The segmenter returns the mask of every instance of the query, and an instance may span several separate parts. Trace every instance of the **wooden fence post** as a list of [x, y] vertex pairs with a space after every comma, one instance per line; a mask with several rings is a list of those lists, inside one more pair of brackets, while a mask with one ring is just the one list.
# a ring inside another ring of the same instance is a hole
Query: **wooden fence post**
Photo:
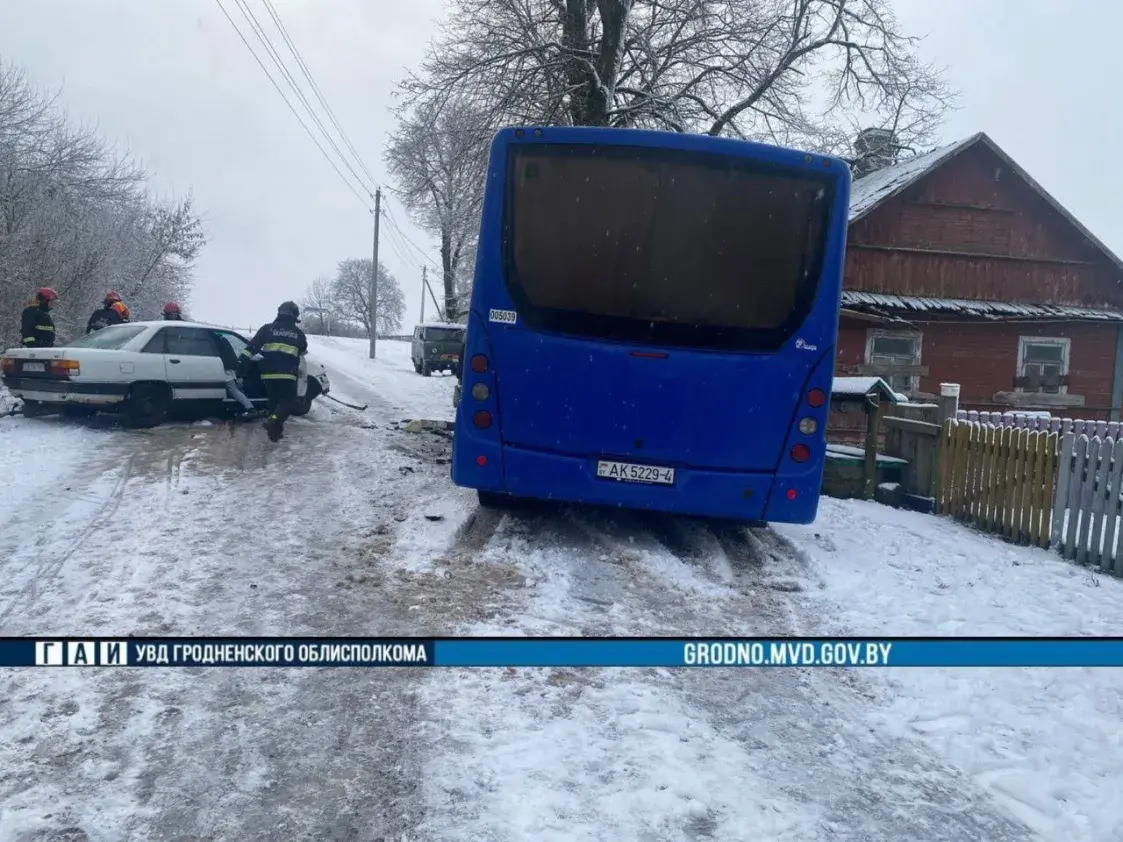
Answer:
[[865, 499], [870, 500], [875, 499], [877, 468], [877, 446], [878, 442], [880, 401], [878, 395], [874, 393], [866, 396], [865, 410], [866, 414], [865, 465]]
[[960, 385], [953, 383], [940, 383], [940, 395], [938, 403], [939, 409], [939, 415], [938, 422], [942, 424], [945, 421], [949, 419], [956, 419], [958, 415], [959, 400], [960, 392]]

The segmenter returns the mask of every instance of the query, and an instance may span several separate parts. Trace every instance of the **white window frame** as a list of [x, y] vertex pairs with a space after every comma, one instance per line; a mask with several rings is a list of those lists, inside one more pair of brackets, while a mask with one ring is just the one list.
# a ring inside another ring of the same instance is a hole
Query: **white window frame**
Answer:
[[[1052, 345], [1059, 346], [1063, 349], [1061, 367], [1062, 367], [1061, 376], [1068, 376], [1070, 372], [1071, 344], [1071, 338], [1065, 337], [1020, 336], [1019, 339], [1016, 377], [1025, 377], [1024, 368], [1027, 345]], [[1068, 385], [1059, 386], [1057, 393], [1048, 392], [1032, 393], [1027, 394], [1068, 394]], [[1016, 391], [1025, 392], [1024, 387], [1017, 387]]]
[[[872, 366], [874, 355], [873, 351], [876, 338], [910, 339], [914, 341], [914, 351], [911, 365], [922, 365], [923, 335], [921, 331], [912, 330], [906, 331], [871, 328], [867, 330], [865, 356], [865, 364]], [[909, 375], [908, 380], [908, 388], [903, 392], [907, 395], [912, 395], [919, 392], [920, 375]]]

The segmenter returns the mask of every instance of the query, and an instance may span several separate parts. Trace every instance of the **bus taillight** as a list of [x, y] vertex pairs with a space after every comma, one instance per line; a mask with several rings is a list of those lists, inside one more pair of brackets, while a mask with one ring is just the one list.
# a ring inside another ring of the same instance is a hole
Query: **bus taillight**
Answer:
[[824, 391], [819, 389], [812, 389], [807, 395], [807, 404], [813, 408], [819, 408], [825, 405], [827, 397]]
[[470, 361], [470, 368], [476, 373], [485, 373], [488, 369], [489, 362], [484, 355], [477, 354], [472, 357]]
[[476, 427], [480, 429], [485, 429], [491, 426], [493, 420], [491, 413], [485, 410], [478, 410], [473, 416], [473, 422]]
[[810, 448], [806, 445], [802, 444], [796, 444], [790, 452], [790, 455], [793, 460], [801, 463], [806, 461], [810, 458], [811, 454]]

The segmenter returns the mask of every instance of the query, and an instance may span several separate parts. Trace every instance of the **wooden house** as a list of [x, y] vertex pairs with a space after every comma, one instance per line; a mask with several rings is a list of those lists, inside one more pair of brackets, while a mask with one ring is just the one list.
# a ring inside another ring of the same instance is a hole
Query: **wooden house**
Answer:
[[883, 164], [854, 179], [836, 366], [837, 375], [878, 376], [914, 401], [934, 398], [941, 382], [960, 383], [962, 408], [986, 410], [1045, 410], [1072, 417], [1119, 420], [1123, 399], [1123, 262], [983, 133], [904, 162]]

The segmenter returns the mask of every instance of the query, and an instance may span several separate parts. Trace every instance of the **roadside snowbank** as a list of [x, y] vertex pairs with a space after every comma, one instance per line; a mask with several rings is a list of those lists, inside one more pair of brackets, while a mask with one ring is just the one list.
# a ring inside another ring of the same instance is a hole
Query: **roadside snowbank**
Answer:
[[326, 365], [334, 394], [345, 401], [357, 391], [372, 390], [393, 409], [402, 413], [404, 417], [452, 421], [454, 414], [452, 395], [456, 377], [441, 374], [426, 378], [414, 371], [410, 356], [410, 343], [398, 340], [380, 340], [377, 345], [377, 359], [368, 359], [368, 340], [317, 336], [309, 336], [310, 356]]
[[[1014, 546], [965, 528], [948, 519], [896, 510], [873, 503], [824, 498], [816, 525], [776, 527], [812, 559], [825, 587], [816, 598], [828, 632], [876, 636], [949, 635], [1005, 636], [1123, 635], [1123, 583], [1077, 567], [1044, 550]], [[1117, 797], [1123, 734], [1123, 671], [1108, 669], [907, 669], [863, 672], [881, 697], [870, 722], [902, 736], [918, 736], [969, 775], [1011, 813], [1050, 841], [1089, 842], [1123, 838], [1123, 803]]]

